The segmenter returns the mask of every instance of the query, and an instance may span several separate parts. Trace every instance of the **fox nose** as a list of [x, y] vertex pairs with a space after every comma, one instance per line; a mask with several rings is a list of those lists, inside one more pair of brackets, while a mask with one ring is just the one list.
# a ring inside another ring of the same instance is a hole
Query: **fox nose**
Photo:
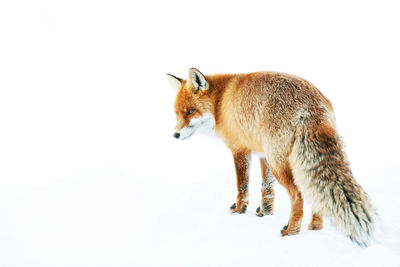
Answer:
[[180, 135], [180, 133], [179, 132], [175, 132], [173, 135], [173, 137], [174, 137], [178, 139], [179, 139]]

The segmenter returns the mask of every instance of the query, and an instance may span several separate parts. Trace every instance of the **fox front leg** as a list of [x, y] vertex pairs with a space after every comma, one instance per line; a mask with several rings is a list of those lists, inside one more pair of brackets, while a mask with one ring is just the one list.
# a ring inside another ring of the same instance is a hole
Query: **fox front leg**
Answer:
[[274, 204], [275, 195], [274, 188], [274, 182], [275, 180], [268, 166], [268, 164], [265, 158], [260, 158], [260, 163], [262, 175], [262, 186], [261, 193], [262, 191], [261, 205], [257, 208], [256, 212], [257, 216], [261, 217], [265, 215], [269, 215], [273, 214]]
[[230, 207], [231, 213], [245, 213], [248, 205], [248, 187], [250, 167], [251, 157], [251, 153], [247, 151], [238, 151], [240, 152], [235, 151], [233, 154], [234, 161], [236, 173], [237, 183], [237, 198], [236, 202]]

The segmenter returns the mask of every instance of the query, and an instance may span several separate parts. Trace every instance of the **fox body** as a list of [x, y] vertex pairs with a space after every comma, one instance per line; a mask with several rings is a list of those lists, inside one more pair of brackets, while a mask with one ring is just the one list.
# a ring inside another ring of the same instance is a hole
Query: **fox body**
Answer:
[[273, 213], [274, 196], [273, 177], [287, 190], [291, 201], [291, 212], [288, 224], [281, 230], [282, 236], [298, 234], [300, 230], [303, 213], [303, 197], [312, 203], [312, 219], [309, 225], [310, 230], [323, 229], [323, 216], [327, 216], [335, 226], [360, 246], [368, 245], [372, 239], [376, 217], [376, 211], [365, 192], [353, 177], [343, 146], [341, 139], [336, 130], [334, 113], [330, 101], [314, 86], [309, 82], [296, 76], [277, 72], [261, 72], [246, 74], [227, 74], [205, 75], [193, 67], [189, 72], [189, 77], [185, 80], [169, 74], [167, 76], [177, 92], [175, 107], [177, 121], [174, 136], [179, 139], [185, 139], [204, 129], [212, 129], [221, 137], [232, 152], [236, 171], [238, 192], [236, 201], [231, 207], [231, 212], [245, 213], [248, 203], [248, 191], [249, 169], [252, 154], [259, 155], [262, 172], [262, 203], [257, 209], [257, 215], [261, 216]]

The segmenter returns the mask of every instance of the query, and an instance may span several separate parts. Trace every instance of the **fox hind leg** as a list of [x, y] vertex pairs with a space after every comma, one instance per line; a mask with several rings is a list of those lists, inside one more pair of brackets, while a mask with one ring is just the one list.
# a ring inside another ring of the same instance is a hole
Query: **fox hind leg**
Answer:
[[301, 228], [301, 223], [303, 215], [303, 199], [301, 194], [299, 190], [297, 188], [295, 189], [291, 189], [290, 192], [288, 191], [290, 197], [291, 203], [291, 212], [289, 220], [289, 223], [282, 228], [281, 233], [282, 236], [293, 235], [295, 235], [299, 233]]
[[268, 164], [265, 158], [260, 158], [260, 162], [262, 177], [262, 187], [261, 191], [262, 195], [261, 201], [261, 205], [257, 208], [256, 213], [257, 216], [261, 217], [265, 215], [269, 215], [273, 214], [274, 204], [275, 194], [273, 185], [275, 180], [268, 166]]
[[284, 165], [277, 170], [279, 171], [271, 169], [274, 176], [279, 182], [283, 186], [284, 186], [288, 193], [290, 198], [291, 204], [291, 211], [289, 220], [288, 224], [283, 227], [281, 231], [281, 235], [284, 236], [291, 235], [295, 235], [299, 233], [301, 228], [301, 224], [303, 215], [303, 198], [301, 192], [295, 184], [293, 179], [293, 175], [289, 165]]
[[316, 211], [313, 209], [312, 213], [312, 217], [308, 227], [309, 230], [319, 230], [323, 229], [323, 217], [321, 213]]

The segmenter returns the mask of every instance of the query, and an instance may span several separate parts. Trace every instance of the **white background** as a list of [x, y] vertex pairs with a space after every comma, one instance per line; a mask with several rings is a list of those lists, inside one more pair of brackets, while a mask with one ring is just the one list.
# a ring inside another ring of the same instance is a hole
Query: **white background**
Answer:
[[[265, 264], [309, 266], [324, 261], [326, 265], [347, 262], [379, 263], [383, 258], [394, 266], [399, 263], [400, 244], [397, 188], [400, 169], [399, 116], [398, 102], [400, 61], [399, 8], [395, 1], [49, 1], [1, 1], [0, 6], [0, 266], [208, 266], [239, 265], [249, 262], [252, 266]], [[270, 218], [258, 218], [253, 214], [259, 200], [259, 172], [256, 159], [252, 173], [252, 205], [247, 215], [229, 215], [228, 208], [235, 198], [235, 180], [231, 155], [221, 142], [198, 136], [184, 142], [172, 139], [175, 120], [173, 109], [174, 94], [165, 78], [166, 72], [185, 78], [190, 67], [196, 67], [204, 73], [232, 72], [236, 73], [269, 70], [292, 73], [311, 81], [331, 100], [335, 108], [338, 128], [345, 141], [354, 174], [375, 201], [382, 217], [382, 237], [378, 244], [366, 250], [359, 250], [326, 223], [328, 229], [315, 233], [307, 233], [305, 225], [300, 236], [287, 239], [279, 238], [279, 231], [288, 218], [289, 204], [285, 191], [277, 184], [276, 214]], [[311, 254], [317, 244], [319, 256]], [[317, 260], [310, 264], [309, 257]]]

